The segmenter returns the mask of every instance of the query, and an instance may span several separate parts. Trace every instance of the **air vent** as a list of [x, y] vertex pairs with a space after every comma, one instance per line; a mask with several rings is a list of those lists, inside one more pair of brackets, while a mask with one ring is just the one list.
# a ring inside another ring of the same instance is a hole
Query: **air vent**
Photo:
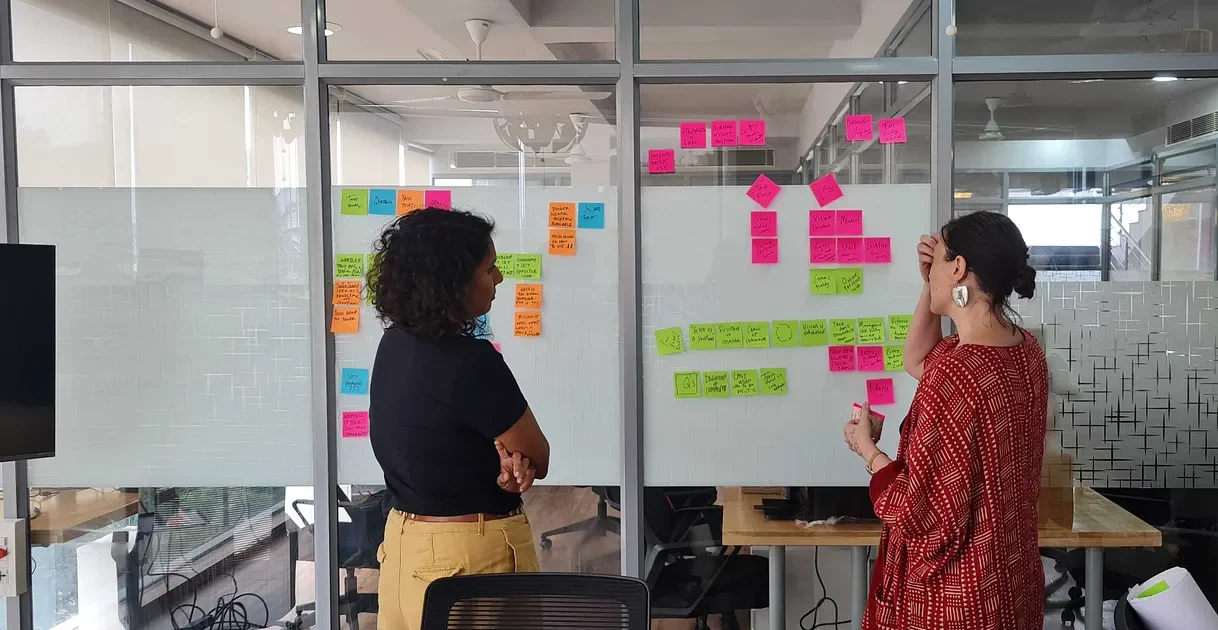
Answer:
[[455, 151], [449, 154], [450, 168], [457, 169], [516, 169], [523, 163], [524, 167], [567, 167], [565, 160], [569, 154], [523, 154], [523, 161], [519, 152], [462, 151]]
[[1167, 144], [1170, 145], [1204, 136], [1218, 132], [1218, 112], [1213, 112], [1169, 126], [1167, 136]]

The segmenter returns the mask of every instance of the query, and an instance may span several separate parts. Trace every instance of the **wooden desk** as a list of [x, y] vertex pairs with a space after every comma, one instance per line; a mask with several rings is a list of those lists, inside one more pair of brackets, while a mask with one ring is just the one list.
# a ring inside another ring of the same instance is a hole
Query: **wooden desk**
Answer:
[[[867, 548], [879, 545], [881, 526], [877, 523], [829, 525], [802, 527], [791, 521], [767, 521], [760, 511], [753, 508], [764, 498], [776, 496], [761, 494], [742, 494], [739, 488], [721, 488], [719, 497], [723, 507], [723, 544], [735, 546], [770, 546], [770, 608], [771, 628], [785, 630], [785, 546], [847, 546], [852, 548], [853, 586], [851, 617], [854, 629], [860, 628], [868, 590]], [[1074, 488], [1072, 522], [1064, 523], [1048, 518], [1043, 518], [1038, 532], [1041, 547], [1086, 548], [1087, 600], [1085, 630], [1100, 630], [1102, 622], [1102, 549], [1108, 547], [1157, 547], [1163, 543], [1160, 532], [1089, 488]], [[1071, 510], [1063, 510], [1041, 505], [1042, 514], [1070, 514]]]
[[69, 542], [118, 521], [136, 514], [139, 506], [139, 494], [112, 489], [83, 489], [79, 490], [64, 490], [51, 497], [36, 497], [30, 499], [31, 515], [36, 506], [41, 513], [30, 521], [30, 544], [35, 545], [49, 545]]

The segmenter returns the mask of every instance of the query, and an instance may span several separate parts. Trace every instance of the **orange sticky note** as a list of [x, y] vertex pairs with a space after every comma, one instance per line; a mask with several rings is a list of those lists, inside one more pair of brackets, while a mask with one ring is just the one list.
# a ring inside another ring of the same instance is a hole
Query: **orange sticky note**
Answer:
[[542, 284], [516, 284], [515, 304], [516, 308], [540, 309], [542, 300]]
[[331, 333], [358, 333], [359, 329], [359, 325], [360, 309], [349, 307], [335, 307], [332, 314], [331, 329]]
[[576, 228], [576, 204], [571, 202], [551, 202], [549, 205], [549, 227], [554, 228]]
[[515, 311], [514, 336], [529, 337], [537, 337], [541, 336], [541, 311]]
[[576, 231], [573, 229], [550, 229], [549, 246], [549, 254], [559, 256], [574, 256], [576, 249]]
[[396, 215], [408, 214], [424, 207], [425, 200], [425, 195], [423, 191], [415, 190], [397, 190], [397, 198]]
[[361, 280], [335, 280], [334, 285], [333, 304], [340, 305], [359, 305], [361, 296]]

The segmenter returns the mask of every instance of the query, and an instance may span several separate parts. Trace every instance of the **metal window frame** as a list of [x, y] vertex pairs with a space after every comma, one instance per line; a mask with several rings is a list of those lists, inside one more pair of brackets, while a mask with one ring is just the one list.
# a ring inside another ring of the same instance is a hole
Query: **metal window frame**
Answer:
[[[881, 57], [865, 59], [693, 60], [670, 61], [642, 60], [639, 54], [639, 0], [615, 0], [616, 60], [600, 62], [350, 62], [329, 60], [318, 26], [325, 23], [325, 0], [301, 0], [302, 57], [299, 62], [266, 61], [221, 63], [34, 63], [13, 61], [11, 0], [0, 0], [0, 188], [6, 241], [19, 242], [14, 88], [28, 86], [166, 86], [289, 85], [303, 88], [306, 124], [306, 193], [308, 216], [312, 368], [315, 380], [312, 422], [313, 490], [318, 501], [315, 547], [319, 628], [338, 628], [336, 555], [337, 475], [333, 338], [326, 329], [332, 259], [330, 199], [329, 94], [330, 86], [372, 84], [616, 85], [617, 104], [619, 240], [622, 490], [621, 572], [629, 576], [643, 574], [644, 421], [642, 393], [641, 210], [639, 159], [640, 91], [643, 86], [716, 83], [787, 83], [905, 81], [929, 82], [932, 103], [931, 182], [938, 223], [951, 219], [953, 203], [954, 86], [956, 82], [1100, 78], [1109, 79], [1150, 78], [1164, 73], [1182, 77], [1218, 76], [1218, 54], [1148, 54], [958, 57], [947, 27], [954, 24], [955, 0], [932, 0], [932, 57]], [[3, 510], [7, 517], [28, 515], [26, 463], [3, 464], [0, 475], [5, 490]], [[31, 599], [28, 595], [7, 604], [9, 630], [33, 630]], [[806, 178], [826, 167], [815, 142], [804, 164]], [[882, 56], [912, 25], [899, 26], [878, 53]], [[910, 8], [906, 19], [918, 20], [925, 8]]]

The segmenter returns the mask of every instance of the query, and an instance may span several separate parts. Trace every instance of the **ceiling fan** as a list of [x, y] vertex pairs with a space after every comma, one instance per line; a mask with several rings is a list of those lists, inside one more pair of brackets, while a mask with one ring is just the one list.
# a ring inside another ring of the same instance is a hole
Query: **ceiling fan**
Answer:
[[[600, 92], [544, 90], [535, 91], [523, 90], [501, 90], [489, 85], [463, 86], [456, 89], [454, 94], [392, 101], [394, 104], [407, 106], [425, 103], [433, 103], [447, 101], [457, 101], [470, 104], [481, 105], [505, 101], [519, 102], [524, 101], [587, 100], [604, 100], [614, 95], [610, 92]], [[482, 61], [482, 46], [488, 36], [493, 23], [484, 19], [472, 19], [465, 22], [466, 29], [475, 45], [475, 61]], [[443, 53], [428, 49], [418, 49], [420, 56], [430, 61], [450, 61]], [[477, 110], [487, 113], [497, 113], [497, 110]]]
[[996, 110], [1001, 106], [1003, 99], [995, 97], [985, 98], [985, 103], [990, 113], [990, 118], [983, 131], [979, 134], [978, 139], [984, 141], [999, 140], [1003, 140], [1005, 137], [996, 121], [995, 114]]

